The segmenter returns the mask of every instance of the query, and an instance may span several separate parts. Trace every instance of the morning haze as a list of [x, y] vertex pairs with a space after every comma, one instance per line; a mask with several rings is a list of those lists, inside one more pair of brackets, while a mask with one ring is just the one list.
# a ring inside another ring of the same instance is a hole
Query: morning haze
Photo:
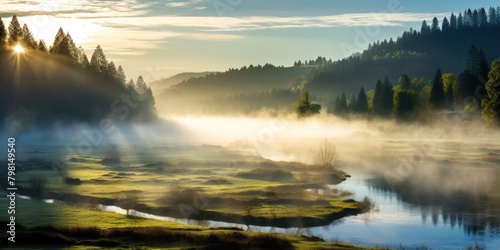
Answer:
[[123, 248], [224, 249], [496, 249], [500, 247], [500, 202], [499, 191], [500, 135], [500, 9], [494, 1], [439, 3], [428, 1], [225, 1], [92, 1], [34, 1], [6, 1], [0, 5], [0, 146], [0, 201], [0, 222], [6, 226], [0, 233], [0, 245], [6, 248], [99, 247]]

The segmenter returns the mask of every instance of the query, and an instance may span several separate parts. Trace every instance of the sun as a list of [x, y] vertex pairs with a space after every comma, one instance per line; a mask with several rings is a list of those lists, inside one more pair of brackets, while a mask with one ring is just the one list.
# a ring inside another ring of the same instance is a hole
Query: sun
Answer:
[[20, 54], [24, 53], [25, 51], [25, 50], [22, 46], [18, 44], [18, 45], [15, 46], [13, 50], [14, 50], [15, 53]]

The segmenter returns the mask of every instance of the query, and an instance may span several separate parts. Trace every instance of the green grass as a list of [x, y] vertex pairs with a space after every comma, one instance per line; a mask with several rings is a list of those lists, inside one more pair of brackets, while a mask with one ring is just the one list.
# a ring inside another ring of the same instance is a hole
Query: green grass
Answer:
[[[217, 245], [231, 248], [235, 247], [244, 249], [254, 247], [278, 247], [282, 249], [369, 249], [341, 243], [327, 243], [318, 238], [293, 235], [287, 235], [250, 232], [244, 232], [238, 229], [226, 228], [211, 228], [185, 225], [172, 222], [138, 218], [81, 207], [75, 207], [59, 204], [48, 204], [17, 198], [16, 203], [16, 220], [18, 231], [16, 247], [12, 249], [34, 246], [38, 249], [50, 248], [83, 249], [99, 249], [99, 247], [130, 247], [154, 249], [183, 249], [189, 247], [200, 247]], [[0, 202], [6, 205], [7, 200], [3, 194]], [[6, 222], [5, 212], [0, 219]], [[20, 229], [19, 224], [29, 229]]]

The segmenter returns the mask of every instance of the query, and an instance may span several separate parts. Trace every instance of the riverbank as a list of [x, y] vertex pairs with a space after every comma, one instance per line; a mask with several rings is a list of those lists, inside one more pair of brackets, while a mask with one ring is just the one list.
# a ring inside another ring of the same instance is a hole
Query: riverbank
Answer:
[[[301, 235], [290, 235], [270, 233], [247, 232], [239, 228], [225, 227], [219, 228], [185, 225], [173, 222], [140, 218], [80, 207], [74, 207], [62, 204], [49, 204], [20, 199], [18, 205], [18, 211], [16, 229], [16, 245], [9, 244], [3, 231], [0, 235], [2, 249], [35, 247], [39, 249], [59, 247], [72, 249], [98, 247], [127, 248], [131, 247], [138, 248], [145, 247], [149, 248], [196, 249], [333, 249], [376, 249], [355, 246], [337, 242], [326, 242], [320, 238]], [[7, 222], [2, 218], [0, 225]], [[1, 197], [2, 202], [6, 199]]]

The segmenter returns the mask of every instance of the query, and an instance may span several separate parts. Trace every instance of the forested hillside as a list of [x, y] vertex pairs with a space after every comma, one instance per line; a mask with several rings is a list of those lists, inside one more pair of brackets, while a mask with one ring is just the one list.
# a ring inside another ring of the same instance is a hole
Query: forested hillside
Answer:
[[397, 82], [402, 73], [412, 77], [425, 77], [432, 80], [436, 69], [440, 68], [443, 72], [458, 74], [464, 69], [472, 45], [484, 52], [489, 63], [500, 57], [500, 51], [498, 44], [500, 37], [500, 7], [487, 9], [482, 8], [477, 10], [467, 10], [463, 13], [453, 14], [440, 20], [434, 18], [430, 25], [424, 20], [419, 31], [411, 29], [405, 32], [395, 40], [391, 39], [377, 42], [371, 45], [363, 52], [332, 63], [327, 63], [315, 70], [309, 75], [304, 89], [331, 100], [343, 92], [349, 95], [357, 93], [362, 86], [370, 89], [374, 88], [377, 80], [388, 76], [390, 81]]
[[135, 84], [132, 80], [127, 83], [125, 73], [121, 66], [116, 67], [113, 61], [107, 60], [103, 50], [98, 45], [89, 61], [81, 46], [77, 48], [70, 35], [60, 28], [51, 47], [47, 47], [44, 42], [35, 40], [29, 29], [25, 24], [22, 28], [15, 15], [6, 30], [0, 18], [0, 60], [2, 64], [0, 70], [0, 114], [1, 126], [14, 129], [26, 129], [32, 126], [75, 123], [99, 123], [102, 119], [109, 118], [115, 121], [139, 121], [144, 122], [154, 120], [156, 116], [155, 103], [151, 90], [146, 84], [140, 76]]

